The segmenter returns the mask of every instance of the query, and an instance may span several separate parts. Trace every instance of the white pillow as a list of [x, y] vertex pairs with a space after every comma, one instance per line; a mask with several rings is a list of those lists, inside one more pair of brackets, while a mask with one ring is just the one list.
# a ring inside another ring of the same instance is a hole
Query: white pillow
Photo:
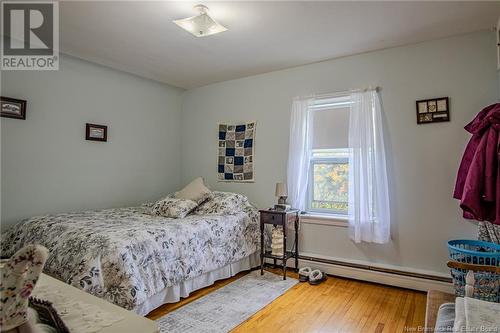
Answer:
[[163, 199], [156, 202], [152, 208], [152, 214], [172, 218], [183, 218], [188, 215], [191, 211], [195, 209], [198, 205], [197, 203], [191, 200], [184, 199], [170, 198], [168, 197]]
[[243, 195], [235, 193], [214, 191], [210, 199], [200, 205], [194, 210], [193, 214], [198, 215], [233, 215], [238, 213], [244, 211], [247, 206], [249, 206], [248, 198]]
[[178, 199], [185, 199], [195, 201], [198, 205], [210, 198], [212, 193], [210, 189], [205, 186], [203, 178], [198, 177], [185, 187], [181, 190], [175, 193], [174, 197]]

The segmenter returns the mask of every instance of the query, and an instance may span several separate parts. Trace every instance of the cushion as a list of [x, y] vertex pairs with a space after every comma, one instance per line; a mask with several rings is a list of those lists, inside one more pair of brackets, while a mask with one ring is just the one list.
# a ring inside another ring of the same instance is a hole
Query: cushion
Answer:
[[180, 199], [185, 199], [194, 201], [199, 204], [207, 200], [211, 195], [212, 191], [205, 186], [203, 178], [198, 177], [185, 187], [181, 190], [175, 193], [174, 197]]
[[248, 198], [243, 195], [229, 192], [221, 192], [213, 191], [211, 199], [201, 204], [193, 213], [197, 215], [233, 215], [243, 211], [249, 205]]
[[188, 214], [199, 205], [195, 201], [186, 199], [182, 199], [174, 198], [167, 197], [155, 203], [152, 208], [152, 214], [172, 218], [183, 218], [188, 215]]

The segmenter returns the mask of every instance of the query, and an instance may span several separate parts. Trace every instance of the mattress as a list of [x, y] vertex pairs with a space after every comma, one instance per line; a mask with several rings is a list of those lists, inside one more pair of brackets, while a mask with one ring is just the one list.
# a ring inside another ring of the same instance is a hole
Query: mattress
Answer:
[[222, 268], [248, 257], [258, 251], [260, 235], [257, 210], [252, 207], [246, 207], [240, 212], [234, 215], [190, 215], [182, 219], [173, 219], [152, 215], [148, 206], [132, 207], [41, 216], [28, 219], [16, 225], [2, 234], [2, 256], [10, 256], [26, 244], [39, 244], [44, 246], [51, 252], [45, 266], [44, 272], [60, 280], [129, 310], [141, 309], [141, 305], [151, 300], [153, 296], [178, 285]]

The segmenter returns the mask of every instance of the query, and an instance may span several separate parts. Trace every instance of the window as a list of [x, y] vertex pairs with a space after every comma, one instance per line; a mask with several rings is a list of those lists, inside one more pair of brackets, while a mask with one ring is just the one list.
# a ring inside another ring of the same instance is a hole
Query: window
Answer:
[[349, 228], [349, 237], [355, 242], [386, 243], [390, 241], [390, 215], [388, 177], [386, 167], [386, 158], [381, 104], [376, 88], [348, 92], [342, 98], [337, 94], [329, 95], [336, 97], [322, 98], [317, 97], [294, 98], [291, 110], [289, 153], [287, 173], [288, 193], [291, 204], [299, 209], [308, 212], [329, 214], [324, 218], [311, 217], [311, 220], [329, 220], [327, 224], [338, 225], [340, 219], [347, 221]]
[[313, 149], [310, 168], [309, 197], [309, 211], [323, 213], [332, 214], [347, 215], [348, 209], [348, 164], [349, 160], [348, 149]]
[[345, 96], [340, 98], [318, 99], [310, 108], [312, 115], [312, 149], [310, 161], [310, 169], [307, 200], [307, 211], [312, 213], [342, 215], [348, 215], [348, 194], [349, 178], [348, 174], [349, 164], [348, 134], [350, 102]]

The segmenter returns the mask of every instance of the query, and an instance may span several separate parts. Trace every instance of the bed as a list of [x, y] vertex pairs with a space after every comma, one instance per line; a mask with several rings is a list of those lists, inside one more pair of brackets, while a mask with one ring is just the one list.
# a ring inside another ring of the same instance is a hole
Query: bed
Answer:
[[45, 265], [44, 272], [60, 280], [117, 305], [143, 315], [163, 304], [177, 301], [192, 291], [212, 284], [215, 280], [232, 276], [238, 272], [258, 265], [259, 231], [257, 209], [247, 204], [240, 212], [230, 215], [189, 215], [181, 220], [152, 215], [150, 205], [143, 206], [42, 216], [28, 219], [16, 225], [2, 235], [2, 256], [9, 256], [27, 244], [41, 244], [50, 250], [50, 256]]

